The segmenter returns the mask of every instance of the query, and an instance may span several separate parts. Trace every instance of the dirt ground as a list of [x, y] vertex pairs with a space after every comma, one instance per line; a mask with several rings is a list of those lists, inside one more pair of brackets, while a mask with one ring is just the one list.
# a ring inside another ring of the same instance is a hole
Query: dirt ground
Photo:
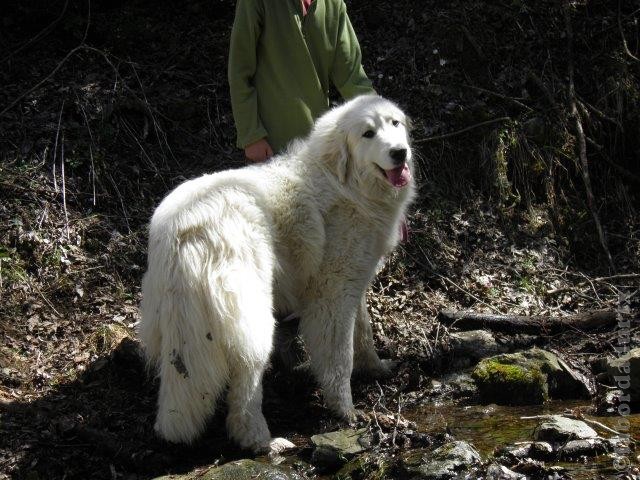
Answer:
[[[39, 0], [28, 5], [14, 0], [4, 9], [0, 38], [0, 478], [147, 478], [247, 456], [227, 442], [220, 411], [203, 439], [188, 447], [159, 442], [152, 430], [157, 385], [145, 372], [134, 340], [146, 248], [146, 225], [155, 205], [175, 184], [202, 173], [242, 166], [245, 160], [236, 148], [226, 80], [226, 59], [234, 6], [231, 0], [192, 0], [188, 2]], [[444, 308], [506, 313], [560, 315], [602, 309], [637, 312], [640, 306], [640, 219], [637, 209], [640, 178], [640, 118], [638, 2], [576, 2], [564, 16], [558, 2], [424, 1], [370, 2], [351, 0], [346, 2], [362, 46], [365, 67], [378, 92], [398, 102], [412, 118], [421, 194], [409, 217], [412, 238], [390, 257], [368, 296], [376, 341], [383, 355], [403, 362], [395, 379], [377, 385], [357, 380], [353, 390], [358, 406], [369, 411], [377, 404], [396, 412], [400, 396], [418, 401], [432, 376], [447, 370], [447, 330], [435, 317]], [[309, 435], [339, 426], [324, 409], [317, 389], [306, 377], [271, 369], [266, 382], [264, 408], [273, 433], [293, 440], [306, 453]], [[614, 351], [616, 331], [541, 335], [539, 342], [559, 351], [576, 368], [588, 374], [590, 360]], [[571, 112], [570, 78], [574, 78], [578, 116], [582, 118], [594, 201], [589, 201], [579, 155], [580, 137]], [[630, 344], [640, 346], [639, 330], [634, 325]], [[607, 249], [597, 234], [597, 222], [602, 224]]]

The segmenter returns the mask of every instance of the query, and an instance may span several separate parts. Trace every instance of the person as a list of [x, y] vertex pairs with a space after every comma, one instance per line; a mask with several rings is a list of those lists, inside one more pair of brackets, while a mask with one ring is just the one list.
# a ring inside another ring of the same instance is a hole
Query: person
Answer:
[[360, 94], [376, 93], [363, 69], [360, 46], [348, 16], [344, 0], [238, 0], [231, 34], [228, 72], [232, 109], [237, 132], [237, 146], [243, 150], [249, 161], [260, 162], [283, 150], [292, 139], [304, 136], [310, 131], [315, 119], [329, 108], [329, 90], [332, 83], [345, 101]]

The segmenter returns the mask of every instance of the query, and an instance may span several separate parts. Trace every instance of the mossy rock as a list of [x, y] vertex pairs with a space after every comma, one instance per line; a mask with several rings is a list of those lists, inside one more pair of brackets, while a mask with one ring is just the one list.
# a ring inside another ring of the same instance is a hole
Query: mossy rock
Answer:
[[575, 371], [553, 353], [536, 348], [521, 352], [499, 355], [482, 360], [474, 370], [472, 376], [476, 382], [481, 397], [483, 401], [505, 405], [520, 405], [543, 404], [548, 398], [565, 399], [590, 398], [590, 391], [588, 380], [578, 372]]
[[243, 459], [212, 468], [205, 472], [200, 471], [181, 475], [169, 475], [157, 478], [154, 480], [253, 480], [259, 478], [262, 480], [303, 480], [302, 476], [292, 471], [289, 471], [284, 468], [248, 459]]
[[479, 364], [474, 370], [472, 375], [477, 384], [482, 401], [505, 405], [518, 405], [541, 404], [549, 399], [546, 375], [537, 367], [513, 364], [506, 364], [494, 359], [488, 359]]
[[387, 474], [391, 466], [391, 460], [384, 456], [371, 454], [365, 454], [355, 458], [341, 468], [336, 474], [334, 480], [358, 480], [362, 479], [373, 480], [380, 480], [387, 478]]
[[367, 450], [371, 444], [371, 439], [366, 428], [355, 430], [348, 429], [320, 434], [312, 436], [311, 441], [315, 447], [310, 462], [322, 471], [334, 471], [346, 464], [351, 459], [355, 456]]

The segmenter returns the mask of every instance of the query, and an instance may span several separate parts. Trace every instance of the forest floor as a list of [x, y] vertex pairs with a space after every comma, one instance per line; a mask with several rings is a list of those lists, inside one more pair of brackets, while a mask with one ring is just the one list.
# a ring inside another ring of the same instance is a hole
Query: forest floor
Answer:
[[[226, 79], [226, 59], [234, 4], [229, 0], [178, 2], [121, 1], [77, 2], [59, 0], [26, 6], [14, 1], [0, 33], [0, 400], [0, 478], [147, 478], [247, 456], [227, 442], [222, 413], [218, 414], [203, 439], [193, 446], [167, 445], [153, 434], [157, 384], [146, 373], [135, 342], [141, 279], [146, 263], [146, 226], [155, 205], [176, 184], [200, 174], [245, 165], [236, 147]], [[422, 2], [372, 2], [347, 1], [363, 50], [365, 68], [380, 93], [398, 102], [412, 116], [421, 193], [408, 218], [412, 236], [388, 260], [368, 295], [376, 343], [382, 355], [402, 361], [395, 378], [378, 384], [355, 381], [354, 400], [367, 412], [380, 405], [395, 413], [402, 398], [418, 402], [433, 376], [447, 371], [449, 329], [436, 319], [442, 309], [554, 316], [605, 309], [637, 314], [640, 304], [640, 220], [637, 189], [640, 157], [638, 68], [623, 50], [618, 29], [627, 36], [629, 53], [638, 52], [637, 10], [628, 5], [621, 12], [601, 1], [574, 10], [576, 87], [587, 134], [597, 215], [605, 232], [610, 262], [600, 241], [578, 167], [577, 137], [567, 116], [566, 19], [550, 1], [531, 8], [520, 2]], [[340, 426], [323, 407], [319, 392], [309, 379], [296, 377], [295, 382], [275, 368], [268, 373], [263, 406], [273, 434], [290, 438], [305, 451], [310, 435]], [[616, 330], [541, 334], [537, 343], [557, 352], [573, 367], [589, 376], [592, 361], [615, 351]], [[629, 345], [640, 346], [640, 332], [634, 323]], [[432, 138], [472, 126], [466, 133], [440, 139]]]

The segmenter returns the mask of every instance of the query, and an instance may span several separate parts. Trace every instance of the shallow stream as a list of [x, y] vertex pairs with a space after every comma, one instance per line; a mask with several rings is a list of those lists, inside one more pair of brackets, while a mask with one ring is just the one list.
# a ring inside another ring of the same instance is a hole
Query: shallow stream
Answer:
[[[490, 456], [496, 448], [510, 444], [533, 440], [534, 429], [543, 420], [539, 418], [526, 418], [544, 415], [560, 414], [569, 410], [576, 411], [585, 406], [579, 402], [554, 401], [538, 406], [515, 407], [488, 405], [461, 406], [449, 403], [442, 404], [432, 403], [402, 412], [406, 419], [416, 422], [419, 431], [437, 432], [447, 428], [455, 439], [468, 441], [478, 450], [484, 459]], [[583, 480], [594, 480], [600, 475], [606, 478], [611, 478], [625, 472], [615, 470], [611, 456], [603, 455], [580, 463], [559, 462], [550, 464], [564, 466], [573, 478]], [[635, 438], [640, 437], [640, 413], [625, 417], [629, 420], [630, 428], [627, 432], [621, 431], [617, 425], [617, 417], [598, 417], [586, 415], [587, 419], [597, 421], [624, 434], [628, 434]], [[591, 425], [602, 436], [608, 438], [615, 434], [606, 432], [597, 426]], [[637, 452], [629, 455], [629, 462], [634, 465], [638, 464]]]

